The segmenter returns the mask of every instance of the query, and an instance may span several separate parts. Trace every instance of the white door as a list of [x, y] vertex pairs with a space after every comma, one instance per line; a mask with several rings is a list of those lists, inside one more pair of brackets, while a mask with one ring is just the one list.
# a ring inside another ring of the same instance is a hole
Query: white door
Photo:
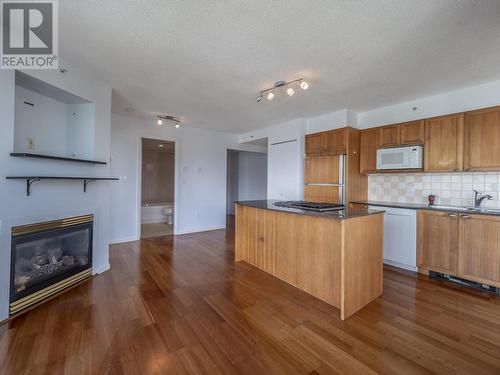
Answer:
[[269, 149], [268, 164], [268, 198], [282, 200], [300, 200], [301, 190], [300, 155], [300, 148], [296, 139], [291, 141], [283, 142], [270, 145]]

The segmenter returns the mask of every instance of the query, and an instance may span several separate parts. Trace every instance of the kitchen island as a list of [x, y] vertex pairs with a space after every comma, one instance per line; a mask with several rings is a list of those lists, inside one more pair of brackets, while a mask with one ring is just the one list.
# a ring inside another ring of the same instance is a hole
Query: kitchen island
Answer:
[[378, 297], [383, 293], [383, 211], [360, 208], [346, 208], [341, 210], [321, 212], [276, 206], [273, 200], [236, 202], [236, 228], [235, 261], [245, 261], [338, 308], [342, 321], [347, 318]]

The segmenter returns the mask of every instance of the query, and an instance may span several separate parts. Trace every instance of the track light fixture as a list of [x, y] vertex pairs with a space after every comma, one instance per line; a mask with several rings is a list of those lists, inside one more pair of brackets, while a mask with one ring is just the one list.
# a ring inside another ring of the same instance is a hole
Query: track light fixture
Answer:
[[171, 121], [175, 123], [175, 127], [178, 128], [180, 127], [181, 123], [181, 121], [177, 118], [173, 116], [169, 115], [157, 115], [157, 123], [158, 125], [162, 125], [163, 123], [163, 121]]
[[270, 101], [275, 97], [275, 93], [278, 93], [281, 88], [286, 89], [287, 96], [293, 96], [295, 92], [292, 86], [298, 85], [302, 90], [307, 90], [309, 87], [309, 83], [302, 78], [287, 82], [285, 81], [276, 81], [273, 87], [265, 89], [257, 93], [256, 100], [258, 104], [262, 101], [264, 94], [266, 94], [267, 100]]

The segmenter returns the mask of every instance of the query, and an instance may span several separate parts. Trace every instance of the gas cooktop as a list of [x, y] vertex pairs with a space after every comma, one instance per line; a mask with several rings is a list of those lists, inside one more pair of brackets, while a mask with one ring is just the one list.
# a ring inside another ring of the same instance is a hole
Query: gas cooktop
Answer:
[[279, 207], [294, 208], [306, 210], [310, 210], [320, 212], [337, 210], [341, 210], [345, 208], [345, 206], [341, 204], [325, 203], [312, 202], [302, 201], [278, 201], [273, 204]]

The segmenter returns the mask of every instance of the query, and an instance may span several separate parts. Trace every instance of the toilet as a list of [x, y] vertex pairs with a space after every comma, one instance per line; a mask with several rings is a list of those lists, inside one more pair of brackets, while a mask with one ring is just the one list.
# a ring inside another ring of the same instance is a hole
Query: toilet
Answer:
[[166, 206], [162, 208], [162, 213], [166, 218], [166, 220], [167, 224], [172, 225], [173, 225], [174, 209], [174, 207], [172, 206]]

